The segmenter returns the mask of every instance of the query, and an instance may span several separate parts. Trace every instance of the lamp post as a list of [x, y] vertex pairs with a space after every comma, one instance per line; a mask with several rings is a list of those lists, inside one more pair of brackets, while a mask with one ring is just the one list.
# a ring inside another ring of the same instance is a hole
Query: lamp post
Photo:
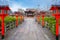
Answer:
[[22, 15], [20, 15], [20, 21], [22, 24]]
[[60, 13], [59, 12], [58, 7], [59, 6], [56, 5], [52, 6], [50, 10], [54, 10], [52, 11], [56, 10], [54, 15], [53, 13], [52, 16], [55, 16], [56, 20], [56, 40], [60, 39], [59, 38], [59, 30], [58, 32], [59, 28], [59, 22], [58, 22], [60, 17]]
[[0, 6], [0, 12], [1, 10], [0, 14], [1, 20], [2, 18], [1, 25], [1, 31], [2, 39], [4, 39], [5, 33], [5, 31], [4, 20], [5, 17], [8, 16], [8, 11], [11, 9], [7, 6]]
[[59, 15], [57, 10], [59, 9], [56, 9], [56, 14], [54, 14], [54, 15], [56, 19], [56, 40], [58, 40], [58, 34], [59, 36], [58, 32], [58, 28], [59, 26], [58, 21], [60, 18], [60, 13]]
[[18, 27], [18, 14], [19, 13], [15, 12], [16, 20], [16, 27]]
[[37, 15], [37, 21], [39, 25], [40, 22], [40, 15]]
[[44, 22], [45, 12], [42, 12], [42, 26], [44, 29]]

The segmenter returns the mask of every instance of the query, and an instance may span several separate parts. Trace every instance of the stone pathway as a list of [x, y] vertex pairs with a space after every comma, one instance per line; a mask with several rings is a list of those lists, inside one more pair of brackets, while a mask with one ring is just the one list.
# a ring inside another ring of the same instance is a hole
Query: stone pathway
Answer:
[[[15, 29], [9, 33], [8, 37], [5, 38], [5, 40], [51, 40], [45, 33], [41, 26], [38, 25], [36, 21], [35, 23], [35, 18], [25, 18], [24, 23], [21, 25], [16, 28], [18, 29]], [[40, 27], [40, 28], [39, 29], [39, 27]]]

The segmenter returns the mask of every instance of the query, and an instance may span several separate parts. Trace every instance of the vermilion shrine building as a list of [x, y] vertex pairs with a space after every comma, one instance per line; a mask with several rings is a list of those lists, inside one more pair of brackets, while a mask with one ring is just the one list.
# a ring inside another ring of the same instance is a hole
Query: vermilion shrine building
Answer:
[[26, 16], [30, 17], [34, 17], [35, 15], [36, 10], [34, 9], [26, 9], [25, 14]]

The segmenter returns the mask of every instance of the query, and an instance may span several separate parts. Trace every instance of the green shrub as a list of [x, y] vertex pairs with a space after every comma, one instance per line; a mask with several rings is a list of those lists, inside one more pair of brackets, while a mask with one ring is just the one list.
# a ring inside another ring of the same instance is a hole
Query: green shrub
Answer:
[[[55, 34], [56, 29], [55, 31], [56, 27], [54, 26], [56, 25], [56, 21], [54, 17], [50, 16], [52, 17], [44, 17], [44, 21], [48, 23], [48, 26], [46, 26], [50, 29], [53, 34]], [[42, 21], [42, 17], [41, 16], [40, 21]]]

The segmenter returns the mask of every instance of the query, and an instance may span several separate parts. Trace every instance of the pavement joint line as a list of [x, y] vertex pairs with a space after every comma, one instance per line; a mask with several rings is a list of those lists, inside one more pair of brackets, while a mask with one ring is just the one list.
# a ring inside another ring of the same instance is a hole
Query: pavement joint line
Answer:
[[45, 33], [44, 36], [49, 40], [51, 40], [49, 38]]
[[11, 38], [19, 32], [17, 29], [12, 36]]
[[[40, 29], [42, 33], [43, 33], [47, 40], [50, 40], [50, 38], [45, 34], [44, 33], [41, 29]], [[41, 27], [42, 27], [42, 26], [41, 25]]]

